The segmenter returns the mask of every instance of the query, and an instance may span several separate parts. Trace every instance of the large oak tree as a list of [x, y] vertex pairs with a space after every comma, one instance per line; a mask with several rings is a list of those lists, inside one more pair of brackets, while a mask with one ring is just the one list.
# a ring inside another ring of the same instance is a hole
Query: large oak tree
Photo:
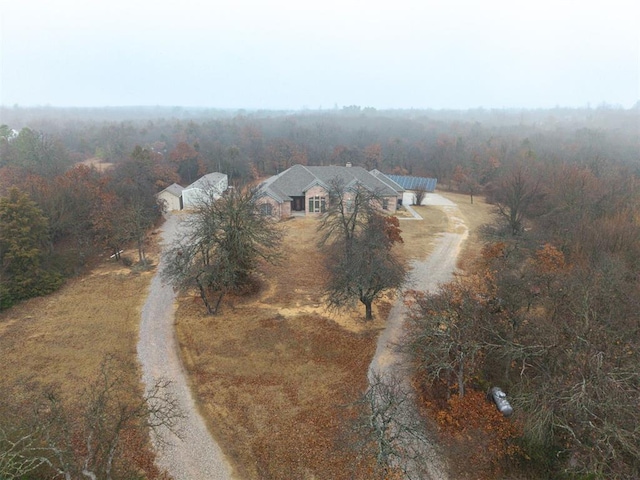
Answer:
[[216, 200], [213, 195], [204, 199], [186, 221], [182, 238], [170, 248], [165, 257], [166, 263], [162, 274], [180, 289], [197, 288], [209, 314], [217, 314], [222, 299], [226, 293], [241, 291], [251, 283], [252, 274], [258, 269], [261, 260], [273, 262], [278, 258], [278, 249], [281, 238], [281, 231], [271, 217], [262, 214], [257, 203], [258, 195], [256, 190], [247, 188], [234, 188], [225, 193], [222, 197]]
[[397, 218], [385, 216], [375, 208], [380, 204], [378, 195], [359, 184], [347, 187], [337, 179], [331, 183], [329, 191], [329, 205], [319, 226], [322, 233], [321, 242], [325, 249], [329, 277], [325, 289], [329, 305], [338, 308], [353, 304], [357, 299], [365, 306], [365, 320], [373, 320], [372, 303], [384, 293], [402, 285], [406, 275], [406, 268], [393, 252], [392, 247], [397, 242], [402, 242]]

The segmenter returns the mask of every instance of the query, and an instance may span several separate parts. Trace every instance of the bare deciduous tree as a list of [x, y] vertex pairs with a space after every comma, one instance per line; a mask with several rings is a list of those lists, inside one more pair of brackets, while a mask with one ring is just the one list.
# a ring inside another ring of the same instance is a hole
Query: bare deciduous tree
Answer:
[[22, 478], [44, 465], [48, 465], [48, 460], [44, 455], [46, 449], [42, 447], [39, 441], [42, 427], [38, 425], [25, 429], [18, 426], [12, 426], [4, 427], [0, 424], [0, 478], [7, 480], [21, 479]]
[[420, 186], [419, 186], [414, 189], [413, 200], [413, 204], [416, 205], [420, 206], [425, 198], [427, 193], [427, 191], [424, 187]]
[[376, 470], [373, 474], [374, 478], [386, 479], [395, 478], [422, 479], [431, 478], [434, 469], [435, 453], [424, 420], [415, 414], [415, 394], [409, 386], [404, 384], [400, 378], [390, 374], [383, 374], [371, 371], [370, 376], [370, 386], [357, 403], [360, 414], [354, 426], [357, 440], [356, 448], [362, 455], [376, 458]]
[[272, 218], [262, 214], [256, 202], [258, 197], [256, 190], [236, 188], [231, 190], [217, 200], [213, 195], [201, 200], [192, 216], [187, 219], [185, 235], [167, 251], [163, 276], [181, 289], [197, 288], [209, 314], [217, 314], [223, 296], [229, 291], [239, 291], [250, 283], [251, 275], [256, 271], [260, 260], [274, 262], [279, 258], [278, 250], [282, 236], [279, 228]]
[[[21, 478], [39, 468], [44, 468], [56, 476], [69, 480], [77, 478], [104, 479], [122, 478], [139, 472], [139, 467], [131, 459], [141, 455], [143, 451], [131, 451], [132, 448], [143, 448], [147, 432], [162, 427], [176, 432], [177, 421], [183, 416], [169, 389], [170, 381], [159, 380], [143, 394], [136, 396], [137, 385], [126, 379], [122, 372], [123, 365], [112, 356], [107, 356], [102, 363], [98, 375], [74, 404], [62, 400], [57, 393], [47, 392], [40, 403], [34, 407], [31, 413], [32, 422], [8, 428], [0, 428], [0, 478]], [[137, 437], [142, 444], [132, 440]]]
[[489, 188], [487, 201], [495, 204], [499, 215], [506, 223], [512, 236], [516, 236], [522, 233], [524, 229], [524, 220], [535, 211], [536, 203], [540, 201], [542, 194], [539, 181], [525, 166], [516, 166], [496, 183]]
[[330, 186], [330, 203], [319, 226], [322, 236], [320, 242], [324, 247], [328, 261], [329, 279], [326, 285], [326, 293], [330, 307], [340, 308], [359, 300], [365, 307], [365, 319], [372, 320], [372, 303], [386, 291], [399, 287], [404, 281], [406, 274], [406, 268], [393, 253], [392, 248], [396, 242], [403, 242], [400, 233], [399, 224], [396, 218], [383, 216], [376, 208], [379, 197], [359, 184], [347, 189], [337, 178]]
[[483, 356], [481, 352], [484, 346], [485, 326], [488, 311], [485, 306], [490, 297], [475, 284], [467, 280], [463, 282], [453, 282], [443, 285], [438, 293], [429, 295], [416, 292], [412, 309], [411, 328], [411, 348], [419, 369], [432, 381], [441, 381], [449, 387], [448, 391], [455, 386], [460, 396], [464, 397], [466, 382], [473, 374], [479, 370]]
[[399, 228], [390, 229], [398, 235], [392, 236], [388, 226], [394, 221], [389, 217], [384, 217], [378, 214], [372, 214], [364, 228], [353, 237], [350, 242], [336, 241], [327, 250], [327, 258], [331, 259], [328, 269], [330, 274], [326, 287], [326, 291], [330, 306], [339, 308], [351, 304], [358, 299], [365, 307], [365, 320], [373, 320], [372, 305], [383, 293], [401, 286], [406, 278], [406, 269], [404, 265], [392, 252], [392, 247], [399, 237]]
[[359, 183], [347, 187], [341, 179], [337, 178], [329, 182], [329, 203], [318, 228], [321, 233], [320, 244], [324, 245], [331, 241], [341, 239], [348, 245], [358, 232], [365, 227], [370, 216], [376, 213], [376, 205], [381, 204], [381, 200], [375, 191], [369, 190]]

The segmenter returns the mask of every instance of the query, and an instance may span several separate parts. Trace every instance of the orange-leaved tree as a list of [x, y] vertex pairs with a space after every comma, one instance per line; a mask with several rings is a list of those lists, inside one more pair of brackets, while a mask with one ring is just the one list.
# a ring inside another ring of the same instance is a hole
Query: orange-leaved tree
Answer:
[[413, 300], [411, 306], [410, 341], [411, 349], [418, 369], [431, 383], [444, 382], [448, 387], [448, 391], [456, 390], [461, 397], [465, 395], [467, 381], [480, 371], [486, 352], [486, 345], [488, 334], [487, 326], [491, 323], [491, 303], [495, 296], [490, 276], [488, 272], [484, 277], [476, 275], [443, 285], [436, 294], [413, 293]]
[[454, 395], [448, 400], [445, 408], [438, 410], [435, 416], [441, 440], [447, 447], [449, 452], [453, 457], [457, 478], [461, 478], [473, 471], [472, 478], [491, 478], [490, 475], [503, 474], [508, 462], [523, 453], [517, 442], [522, 433], [522, 425], [517, 421], [504, 417], [493, 404], [487, 401], [485, 393], [470, 388], [464, 396]]

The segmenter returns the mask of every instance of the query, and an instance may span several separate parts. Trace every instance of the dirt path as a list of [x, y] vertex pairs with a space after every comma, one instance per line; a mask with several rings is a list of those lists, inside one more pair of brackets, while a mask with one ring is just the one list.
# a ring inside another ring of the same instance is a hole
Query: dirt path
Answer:
[[[412, 262], [412, 269], [405, 289], [411, 289], [432, 292], [436, 291], [439, 285], [451, 280], [455, 271], [457, 259], [468, 231], [454, 203], [436, 194], [429, 194], [429, 204], [439, 206], [446, 212], [452, 233], [444, 233], [437, 238], [435, 249], [426, 260]], [[403, 391], [413, 392], [407, 372], [408, 358], [398, 347], [401, 343], [405, 319], [408, 312], [401, 296], [396, 302], [390, 313], [385, 330], [378, 339], [377, 349], [369, 368], [370, 381], [374, 376], [401, 379]], [[427, 473], [421, 474], [413, 473], [420, 467], [408, 464], [404, 466], [410, 473], [410, 478], [421, 478], [425, 474], [432, 480], [446, 479], [445, 469], [439, 460], [435, 449], [429, 446], [421, 457], [431, 459], [426, 466]], [[415, 400], [403, 403], [408, 407], [401, 413], [408, 419], [417, 419], [418, 415]], [[409, 420], [408, 423], [415, 423]]]
[[[157, 465], [168, 472], [175, 480], [191, 480], [196, 479], [219, 480], [231, 479], [231, 469], [218, 446], [212, 438], [194, 402], [180, 357], [174, 331], [174, 305], [175, 295], [172, 286], [162, 283], [160, 276], [162, 262], [152, 281], [147, 300], [143, 308], [138, 346], [138, 356], [142, 366], [144, 383], [148, 387], [161, 378], [172, 380], [172, 393], [176, 398], [185, 417], [180, 420], [178, 427], [180, 438], [167, 429], [161, 430], [154, 442], [157, 452]], [[178, 232], [178, 218], [170, 215], [162, 227], [162, 236], [164, 244], [169, 244]]]

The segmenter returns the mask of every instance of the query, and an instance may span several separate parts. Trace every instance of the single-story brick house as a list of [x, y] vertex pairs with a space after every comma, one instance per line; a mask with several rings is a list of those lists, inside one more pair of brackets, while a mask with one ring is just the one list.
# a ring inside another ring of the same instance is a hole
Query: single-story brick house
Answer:
[[182, 204], [185, 209], [197, 206], [201, 202], [211, 197], [215, 199], [219, 198], [228, 187], [228, 175], [217, 172], [213, 172], [203, 176], [182, 190]]
[[369, 172], [361, 167], [357, 167], [347, 164], [347, 166], [311, 166], [295, 165], [279, 174], [268, 179], [260, 185], [260, 204], [264, 213], [279, 218], [287, 218], [297, 213], [307, 215], [319, 215], [324, 212], [329, 200], [328, 192], [330, 183], [335, 179], [340, 179], [347, 189], [351, 186], [359, 185], [378, 195], [381, 200], [381, 208], [390, 213], [394, 213], [403, 194], [403, 189], [397, 184], [378, 171]]
[[175, 183], [172, 184], [157, 194], [156, 196], [163, 204], [163, 208], [166, 212], [182, 209], [182, 195], [183, 187]]

